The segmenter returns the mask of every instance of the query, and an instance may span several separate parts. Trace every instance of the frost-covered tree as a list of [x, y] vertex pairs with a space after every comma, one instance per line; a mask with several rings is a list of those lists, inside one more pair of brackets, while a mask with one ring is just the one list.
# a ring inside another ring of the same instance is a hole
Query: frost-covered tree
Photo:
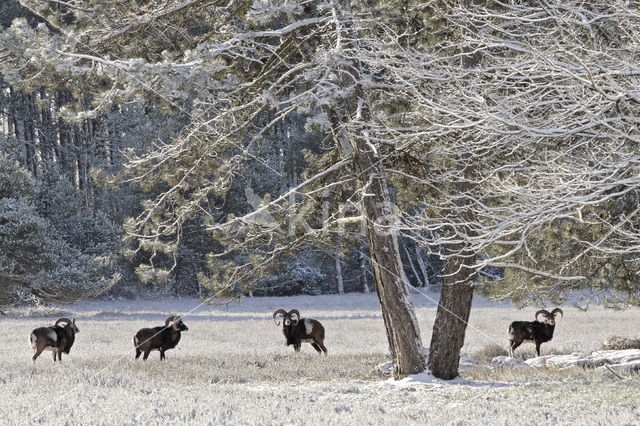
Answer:
[[[79, 86], [71, 84], [65, 85], [49, 79], [33, 80], [34, 85], [26, 85], [18, 79], [9, 85], [0, 72], [0, 151], [14, 158], [34, 176], [37, 193], [35, 203], [38, 214], [55, 228], [55, 232], [73, 247], [90, 256], [109, 256], [123, 276], [122, 282], [126, 285], [139, 283], [130, 262], [120, 254], [122, 226], [124, 218], [138, 213], [141, 193], [137, 186], [124, 184], [113, 186], [105, 185], [104, 172], [112, 173], [122, 169], [122, 151], [129, 149], [138, 152], [163, 138], [168, 139], [183, 126], [180, 113], [166, 113], [155, 107], [134, 102], [122, 105], [114, 105], [98, 114], [78, 120], [68, 111], [87, 106], [87, 97], [91, 96], [87, 90], [73, 90]], [[0, 27], [7, 28], [18, 18], [32, 28], [45, 21], [15, 1], [8, 0], [0, 5]], [[73, 15], [59, 3], [57, 9], [69, 23]], [[194, 282], [197, 270], [188, 277], [181, 273], [185, 282]], [[191, 262], [183, 258], [183, 264]]]
[[[563, 300], [568, 291], [584, 288], [617, 292], [630, 301], [637, 300], [636, 230], [639, 219], [633, 199], [637, 197], [638, 132], [636, 124], [639, 110], [636, 68], [640, 13], [635, 5], [624, 2], [553, 2], [522, 4], [495, 2], [442, 2], [429, 3], [427, 20], [440, 29], [433, 49], [406, 48], [402, 61], [392, 61], [398, 49], [380, 50], [378, 63], [412, 102], [396, 116], [405, 124], [405, 161], [395, 172], [398, 187], [412, 188], [404, 198], [417, 197], [417, 210], [402, 209], [403, 228], [428, 250], [437, 252], [446, 262], [443, 289], [431, 344], [430, 364], [442, 366], [439, 376], [451, 377], [456, 374], [457, 359], [470, 309], [470, 282], [478, 272], [490, 277], [488, 289], [492, 294], [521, 301]], [[389, 40], [399, 40], [403, 34], [391, 33]]]
[[104, 269], [108, 263], [107, 259], [89, 256], [68, 244], [48, 221], [39, 215], [36, 206], [36, 188], [32, 176], [15, 162], [0, 152], [0, 305], [14, 301], [19, 293], [29, 293], [48, 301], [65, 301], [88, 297], [95, 297], [109, 288], [110, 283], [103, 277]]
[[[321, 224], [307, 225], [303, 209], [312, 209], [313, 193], [339, 185], [342, 180], [352, 189], [351, 201], [361, 207], [371, 258], [397, 376], [421, 371], [425, 367], [417, 324], [407, 292], [394, 227], [388, 220], [394, 213], [376, 141], [366, 128], [359, 129], [358, 119], [371, 120], [366, 90], [362, 83], [369, 73], [352, 54], [360, 49], [349, 2], [302, 4], [284, 2], [223, 5], [194, 1], [168, 1], [158, 9], [120, 2], [107, 9], [69, 6], [70, 26], [61, 18], [58, 8], [46, 2], [24, 1], [25, 5], [61, 31], [47, 31], [43, 25], [36, 32], [18, 20], [2, 38], [13, 62], [27, 65], [15, 74], [4, 72], [13, 85], [30, 84], [23, 76], [38, 68], [41, 76], [56, 80], [60, 73], [70, 73], [73, 79], [109, 84], [94, 97], [94, 107], [141, 92], [164, 102], [168, 107], [183, 108], [181, 102], [188, 101], [193, 123], [174, 142], [144, 156], [130, 158], [129, 169], [143, 188], [162, 184], [168, 188], [157, 197], [144, 203], [145, 211], [125, 224], [126, 231], [137, 240], [138, 248], [174, 257], [181, 241], [182, 226], [193, 216], [205, 213], [209, 230], [222, 239], [229, 249], [248, 253], [250, 262], [233, 269], [228, 268], [224, 285], [229, 286], [287, 253], [291, 246], [305, 243], [320, 233], [331, 233], [340, 213], [331, 211]], [[248, 162], [263, 160], [253, 155], [265, 131], [294, 113], [309, 117], [307, 126], [332, 135], [323, 152], [307, 159], [311, 165], [299, 184], [243, 218], [218, 217], [215, 204], [225, 200], [232, 183]], [[286, 231], [251, 221], [265, 210], [281, 224], [288, 220]], [[144, 272], [158, 274], [151, 264]], [[30, 59], [18, 52], [35, 52]], [[270, 110], [274, 112], [269, 122], [264, 120]], [[324, 190], [324, 197], [331, 197], [331, 191]], [[306, 230], [315, 231], [299, 239]]]

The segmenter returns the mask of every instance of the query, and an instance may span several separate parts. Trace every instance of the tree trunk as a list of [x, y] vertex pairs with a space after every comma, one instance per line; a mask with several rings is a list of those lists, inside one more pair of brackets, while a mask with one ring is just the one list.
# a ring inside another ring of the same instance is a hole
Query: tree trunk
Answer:
[[[346, 56], [343, 60], [343, 69], [337, 72], [340, 85], [347, 89], [345, 98], [337, 99], [338, 105], [324, 108], [332, 124], [332, 133], [344, 156], [352, 158], [357, 184], [362, 193], [362, 213], [365, 220], [365, 227], [376, 288], [384, 320], [392, 358], [395, 378], [399, 378], [424, 371], [426, 367], [420, 334], [401, 261], [395, 226], [393, 222], [394, 215], [385, 173], [375, 143], [368, 139], [368, 131], [361, 126], [349, 133], [345, 133], [345, 126], [358, 115], [363, 123], [370, 122], [372, 118], [367, 97], [360, 82], [360, 63]], [[339, 43], [343, 43], [346, 51], [359, 38], [351, 26], [353, 22], [349, 0], [333, 0], [332, 6]]]
[[42, 168], [45, 170], [52, 166], [54, 159], [52, 137], [52, 117], [51, 110], [52, 106], [47, 103], [48, 97], [43, 87], [39, 91], [39, 98], [41, 102], [41, 105], [38, 110], [38, 136], [40, 153], [42, 160]]
[[447, 380], [457, 377], [460, 357], [460, 351], [463, 345], [471, 308], [473, 289], [470, 280], [474, 274], [470, 267], [475, 263], [475, 256], [469, 257], [455, 257], [447, 261], [444, 269], [445, 275], [433, 330], [429, 355], [429, 364], [432, 374], [439, 378]]
[[[439, 378], [447, 380], [455, 378], [458, 374], [460, 351], [464, 343], [464, 339], [470, 313], [473, 293], [473, 287], [471, 281], [475, 275], [475, 268], [476, 254], [459, 243], [447, 248], [450, 255], [445, 264], [442, 290], [433, 329], [429, 358], [429, 364], [432, 374]], [[475, 232], [468, 224], [475, 222], [475, 216], [466, 199], [458, 197], [454, 202], [457, 206], [456, 210], [459, 216], [458, 233], [471, 238], [475, 237]], [[454, 184], [458, 194], [464, 194], [470, 192], [474, 185], [477, 165], [460, 166], [465, 180]], [[458, 158], [458, 164], [472, 164], [465, 158]]]
[[423, 256], [424, 254], [424, 249], [422, 248], [418, 248], [416, 252], [416, 259], [423, 277], [423, 279], [424, 287], [429, 289], [431, 290], [432, 288], [429, 277], [427, 271], [426, 265], [425, 265]]
[[27, 146], [26, 133], [25, 124], [23, 118], [14, 118], [15, 132], [15, 136], [17, 141], [19, 145], [21, 165], [26, 168], [27, 166], [28, 153]]
[[[476, 253], [466, 249], [462, 243], [449, 248], [449, 252], [453, 254], [446, 262], [444, 279], [430, 346], [429, 363], [432, 372], [436, 377], [447, 380], [455, 378], [458, 374], [460, 351], [464, 343], [464, 339], [470, 313], [473, 294], [472, 280], [475, 276], [475, 269]], [[456, 162], [463, 178], [460, 182], [452, 182], [456, 194], [470, 194], [479, 180], [478, 175], [478, 168], [482, 166], [469, 158], [470, 154], [466, 153], [459, 156]], [[468, 199], [459, 196], [453, 201], [457, 206], [456, 211], [460, 219], [458, 232], [472, 239], [477, 234], [468, 224], [476, 223], [476, 217]], [[462, 66], [466, 68], [475, 67], [481, 58], [481, 53], [468, 46], [463, 49], [460, 61]], [[464, 5], [469, 5], [471, 0], [464, 0]], [[469, 26], [473, 32], [473, 24]]]
[[12, 131], [18, 144], [19, 154], [19, 161], [23, 167], [28, 168], [28, 145], [26, 132], [25, 115], [25, 103], [24, 96], [21, 92], [17, 92], [10, 88], [9, 96], [10, 108], [10, 113], [12, 117], [12, 121], [13, 127]]
[[344, 285], [341, 264], [340, 255], [340, 251], [336, 251], [334, 254], [335, 262], [336, 276], [337, 288], [338, 294], [344, 294]]
[[36, 138], [36, 130], [35, 126], [37, 111], [34, 100], [34, 94], [22, 94], [21, 98], [24, 100], [23, 109], [25, 127], [25, 138], [27, 154], [26, 161], [26, 167], [34, 177], [39, 177], [38, 162], [38, 156]]
[[366, 259], [364, 254], [362, 248], [357, 250], [358, 256], [358, 260], [360, 272], [360, 282], [363, 293], [370, 293], [369, 287], [367, 283], [367, 278]]
[[409, 295], [406, 280], [400, 259], [400, 253], [396, 234], [392, 224], [388, 228], [388, 222], [393, 213], [390, 203], [387, 184], [382, 168], [376, 160], [372, 151], [364, 146], [363, 140], [359, 138], [356, 142], [355, 150], [353, 155], [357, 178], [361, 188], [366, 188], [367, 196], [363, 198], [364, 216], [367, 223], [366, 229], [376, 289], [381, 306], [394, 367], [394, 377], [398, 378], [423, 371], [426, 368], [420, 334], [411, 299]]
[[403, 246], [404, 249], [413, 274], [416, 280], [417, 285], [413, 286], [416, 287], [424, 287], [424, 283], [418, 273], [415, 267], [410, 253], [405, 243]]
[[[73, 142], [73, 127], [67, 123], [58, 114], [57, 121], [58, 131], [60, 168], [64, 175], [68, 178], [72, 185], [76, 188], [78, 187], [77, 176], [77, 164], [75, 156], [76, 154]], [[58, 108], [61, 108], [67, 104], [71, 99], [69, 92], [63, 90], [57, 91], [57, 104]]]

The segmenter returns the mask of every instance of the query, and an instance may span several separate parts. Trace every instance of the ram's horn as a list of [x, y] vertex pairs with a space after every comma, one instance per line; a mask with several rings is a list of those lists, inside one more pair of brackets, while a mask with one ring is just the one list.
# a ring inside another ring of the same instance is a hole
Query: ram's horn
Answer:
[[299, 321], [300, 317], [300, 314], [298, 310], [294, 309], [293, 309], [289, 311], [289, 315], [291, 316], [296, 315], [295, 324], [293, 325], [297, 325]]
[[282, 315], [283, 317], [287, 316], [287, 312], [285, 310], [281, 309], [277, 309], [277, 310], [273, 312], [273, 317], [275, 324], [279, 326], [281, 324], [277, 321], [276, 317], [279, 315]]
[[180, 317], [174, 316], [172, 315], [167, 318], [165, 322], [165, 326], [169, 326], [169, 323], [173, 321], [177, 321], [180, 320]]
[[538, 316], [541, 314], [545, 315], [545, 317], [550, 317], [551, 315], [548, 311], [543, 309], [544, 310], [541, 310], [537, 311], [535, 315], [535, 319], [537, 320]]
[[63, 318], [60, 318], [56, 321], [55, 326], [58, 326], [59, 323], [64, 322], [68, 323], [69, 324], [73, 322], [69, 319], [65, 317], [61, 317]]
[[561, 316], [562, 319], [563, 315], [563, 311], [559, 308], [555, 308], [551, 313], [550, 315], [554, 317], [558, 312]]

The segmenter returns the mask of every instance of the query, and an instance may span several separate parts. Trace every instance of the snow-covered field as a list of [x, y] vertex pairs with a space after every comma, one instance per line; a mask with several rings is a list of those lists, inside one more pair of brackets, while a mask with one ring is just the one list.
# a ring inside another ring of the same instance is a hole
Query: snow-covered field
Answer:
[[[480, 300], [474, 303], [463, 353], [481, 360], [479, 366], [453, 382], [443, 382], [425, 374], [395, 382], [381, 375], [375, 366], [388, 361], [388, 348], [376, 295], [350, 294], [342, 296], [305, 296], [285, 298], [255, 298], [219, 307], [202, 305], [195, 299], [115, 301], [88, 301], [60, 308], [62, 314], [75, 317], [80, 330], [70, 355], [63, 355], [63, 364], [53, 364], [50, 353], [45, 351], [33, 366], [27, 336], [34, 327], [53, 324], [54, 318], [2, 318], [4, 342], [0, 347], [0, 388], [5, 396], [0, 408], [0, 424], [32, 423], [67, 424], [439, 424], [457, 423], [524, 424], [640, 424], [640, 377], [637, 373], [553, 367], [491, 369], [491, 357], [506, 354], [506, 334], [510, 320], [533, 320], [534, 308], [519, 311], [507, 304], [496, 305]], [[593, 308], [586, 312], [564, 306], [565, 317], [558, 320], [554, 341], [542, 345], [542, 354], [591, 353], [613, 334], [630, 337], [640, 336], [640, 310], [615, 311]], [[299, 309], [303, 316], [320, 319], [325, 327], [329, 357], [319, 357], [307, 343], [296, 356], [270, 317], [276, 308]], [[134, 361], [132, 337], [140, 327], [161, 325], [168, 314], [181, 314], [189, 328], [176, 349], [167, 352], [167, 361], [160, 363], [157, 351], [152, 353], [148, 362]], [[429, 344], [437, 294], [413, 295], [425, 347]], [[515, 355], [532, 357], [533, 345], [523, 345]]]

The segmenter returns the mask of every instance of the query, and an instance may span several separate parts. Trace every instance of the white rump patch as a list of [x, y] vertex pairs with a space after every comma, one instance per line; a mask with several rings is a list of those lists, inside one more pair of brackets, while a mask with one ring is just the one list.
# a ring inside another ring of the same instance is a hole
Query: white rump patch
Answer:
[[34, 349], [35, 351], [36, 347], [36, 342], [37, 338], [35, 334], [33, 333], [31, 333], [30, 336], [30, 344], [33, 350]]
[[305, 327], [305, 331], [307, 335], [310, 335], [312, 331], [313, 327], [313, 323], [311, 320], [307, 319], [304, 320]]

